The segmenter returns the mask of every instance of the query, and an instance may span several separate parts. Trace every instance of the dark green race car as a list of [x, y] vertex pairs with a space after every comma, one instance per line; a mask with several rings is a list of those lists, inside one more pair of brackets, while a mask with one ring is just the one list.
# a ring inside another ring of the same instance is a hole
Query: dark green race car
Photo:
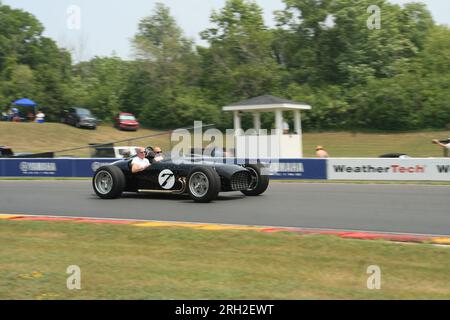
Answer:
[[207, 160], [188, 158], [173, 161], [169, 159], [155, 163], [150, 155], [151, 166], [142, 172], [136, 173], [131, 173], [131, 165], [132, 159], [124, 159], [107, 166], [100, 167], [95, 173], [92, 182], [95, 193], [102, 199], [112, 199], [119, 198], [124, 192], [184, 194], [189, 195], [195, 202], [209, 202], [217, 198], [219, 192], [239, 191], [248, 196], [257, 196], [265, 192], [269, 184], [269, 175], [262, 175], [262, 164], [246, 164], [240, 165], [223, 163], [212, 159]]

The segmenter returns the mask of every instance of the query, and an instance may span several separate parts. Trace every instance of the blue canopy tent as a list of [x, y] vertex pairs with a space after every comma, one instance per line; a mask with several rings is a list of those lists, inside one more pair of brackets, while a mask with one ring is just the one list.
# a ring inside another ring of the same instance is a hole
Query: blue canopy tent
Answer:
[[29, 99], [23, 98], [24, 99], [20, 99], [13, 102], [13, 105], [25, 107], [34, 107], [38, 104], [33, 101]]
[[25, 98], [21, 99], [20, 99], [13, 102], [13, 105], [23, 107], [33, 107], [34, 114], [36, 114], [36, 109], [37, 103], [29, 99]]

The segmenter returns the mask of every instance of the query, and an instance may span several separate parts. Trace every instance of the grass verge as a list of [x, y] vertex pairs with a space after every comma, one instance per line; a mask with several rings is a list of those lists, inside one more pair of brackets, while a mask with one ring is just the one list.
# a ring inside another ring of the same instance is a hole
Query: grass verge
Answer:
[[[78, 129], [72, 126], [56, 123], [43, 123], [45, 124], [0, 122], [0, 145], [9, 145], [17, 152], [36, 152], [60, 150], [87, 145], [91, 143], [103, 143], [126, 139], [130, 140], [119, 145], [136, 145], [140, 146], [159, 145], [165, 150], [170, 150], [170, 138], [169, 134], [141, 140], [133, 140], [140, 136], [162, 133], [161, 131], [142, 129], [136, 132], [124, 132], [113, 128], [111, 124], [106, 123], [93, 130]], [[431, 143], [431, 139], [442, 139], [450, 137], [450, 131], [416, 131], [418, 132], [394, 133], [370, 133], [348, 132], [321, 132], [317, 133], [307, 132], [303, 134], [303, 142], [304, 156], [315, 158], [315, 147], [323, 144], [332, 157], [353, 157], [376, 158], [383, 154], [392, 153], [405, 153], [413, 157], [443, 157], [443, 149]], [[86, 149], [57, 154], [57, 156], [72, 155], [72, 156], [89, 157], [89, 150]]]
[[329, 153], [331, 157], [370, 158], [377, 158], [381, 155], [389, 153], [404, 153], [417, 158], [422, 157], [426, 158], [431, 157], [443, 157], [443, 149], [431, 143], [432, 139], [442, 139], [450, 137], [450, 131], [416, 131], [418, 132], [395, 133], [374, 133], [340, 132], [305, 133], [303, 139], [304, 157], [315, 157], [315, 147], [322, 144]]
[[[379, 241], [346, 240], [331, 236], [300, 236], [295, 234], [281, 233], [269, 234], [251, 231], [211, 231], [174, 228], [142, 228], [126, 225], [109, 225], [68, 222], [34, 222], [2, 220], [0, 226], [0, 299], [450, 299], [450, 258], [449, 249], [423, 244], [406, 245]], [[365, 271], [369, 265], [377, 265], [381, 268], [382, 290], [369, 290], [366, 285], [368, 276]], [[67, 276], [66, 270], [69, 265], [78, 265], [81, 269], [81, 290], [67, 290], [66, 285]]]
[[[159, 145], [165, 150], [170, 150], [170, 135], [159, 131], [144, 129], [140, 129], [136, 132], [125, 131], [121, 131], [112, 127], [112, 125], [106, 124], [98, 126], [96, 130], [80, 129], [68, 125], [57, 123], [46, 123], [42, 124], [32, 123], [24, 123], [0, 122], [0, 145], [7, 145], [12, 147], [13, 151], [18, 153], [23, 152], [41, 152], [56, 151], [86, 146], [91, 143], [98, 144], [121, 140], [128, 140], [116, 145], [119, 146], [140, 146]], [[78, 150], [56, 153], [56, 157], [66, 156], [83, 157], [90, 157], [91, 150], [88, 148]], [[139, 137], [145, 136], [154, 134], [164, 134], [154, 137], [136, 140]]]

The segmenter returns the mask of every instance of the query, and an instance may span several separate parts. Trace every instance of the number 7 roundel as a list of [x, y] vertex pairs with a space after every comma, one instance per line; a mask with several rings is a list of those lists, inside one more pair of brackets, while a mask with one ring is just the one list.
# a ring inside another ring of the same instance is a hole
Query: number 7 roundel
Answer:
[[174, 173], [170, 170], [168, 169], [164, 169], [166, 170], [161, 171], [158, 178], [158, 181], [161, 187], [166, 190], [172, 189], [175, 184], [175, 177]]

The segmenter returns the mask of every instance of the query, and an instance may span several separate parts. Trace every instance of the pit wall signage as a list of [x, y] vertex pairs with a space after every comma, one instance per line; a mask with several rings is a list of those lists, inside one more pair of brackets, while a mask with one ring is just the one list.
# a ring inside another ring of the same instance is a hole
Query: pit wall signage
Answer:
[[327, 180], [327, 165], [325, 159], [309, 159], [305, 158], [301, 159], [246, 159], [238, 158], [240, 159], [232, 158], [206, 158], [205, 161], [212, 161], [218, 163], [241, 165], [252, 164], [257, 164], [259, 163], [263, 165], [262, 172], [263, 175], [269, 175], [270, 179], [289, 180]]
[[357, 159], [353, 158], [351, 159], [329, 159], [327, 162], [327, 176], [329, 180], [381, 180], [406, 181], [410, 180], [415, 181], [450, 181], [450, 159], [442, 158], [433, 158], [383, 159], [369, 159], [365, 158]]
[[95, 171], [100, 167], [106, 165], [118, 160], [109, 158], [105, 159], [73, 159], [0, 159], [0, 176], [7, 177], [92, 177]]
[[[283, 159], [276, 162], [265, 162], [268, 167], [267, 171], [271, 179], [294, 180], [375, 180], [450, 181], [450, 158], [423, 158], [399, 159], [337, 158], [335, 159]], [[72, 159], [0, 159], [0, 177], [92, 177], [95, 171], [103, 165], [107, 165], [118, 160], [110, 158], [96, 159]], [[246, 163], [247, 159], [241, 163], [236, 159], [231, 163], [241, 164]]]
[[327, 167], [326, 160], [320, 159], [282, 159], [277, 162], [273, 162], [268, 165], [270, 177], [273, 179], [291, 180], [323, 180], [327, 179]]
[[[107, 165], [118, 160], [110, 158], [96, 159], [79, 159], [74, 158], [70, 159], [0, 159], [0, 176], [9, 177], [92, 177], [95, 171], [102, 166]], [[282, 159], [275, 162], [268, 160], [261, 161], [267, 166], [266, 174], [270, 175], [271, 179], [298, 180], [324, 180], [327, 178], [326, 167], [326, 160], [318, 159]], [[249, 160], [232, 159], [231, 164], [242, 164], [249, 163]], [[225, 159], [218, 158], [214, 160], [221, 163], [230, 163]]]

